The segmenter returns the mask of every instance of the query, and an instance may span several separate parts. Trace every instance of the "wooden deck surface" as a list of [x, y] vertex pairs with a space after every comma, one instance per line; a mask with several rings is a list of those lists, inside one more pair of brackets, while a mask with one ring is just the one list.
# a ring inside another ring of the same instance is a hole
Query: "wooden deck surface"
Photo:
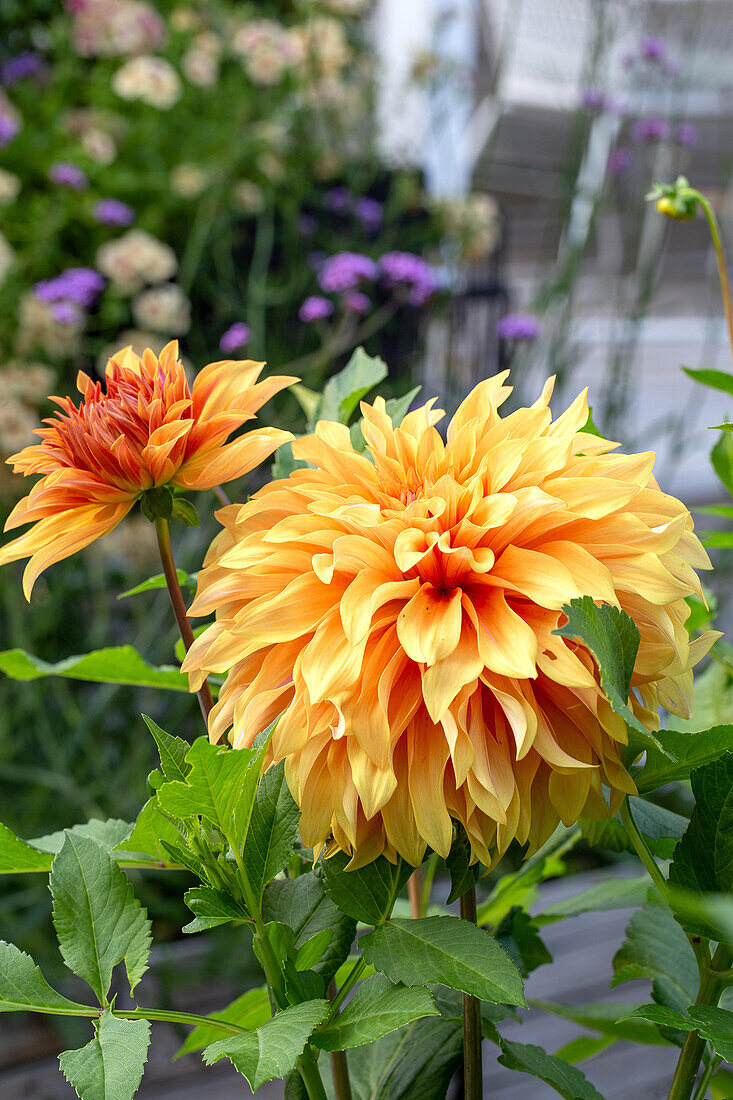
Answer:
[[[527, 983], [527, 997], [579, 1005], [609, 999], [626, 1003], [648, 999], [648, 982], [627, 983], [609, 994], [613, 955], [622, 941], [630, 910], [585, 915], [545, 927], [542, 934], [555, 960], [532, 974]], [[227, 1065], [206, 1070], [196, 1054], [172, 1063], [171, 1058], [180, 1043], [176, 1034], [165, 1025], [155, 1023], [149, 1063], [138, 1094], [141, 1100], [243, 1100], [251, 1094], [246, 1081]], [[584, 1063], [582, 1068], [606, 1100], [664, 1100], [676, 1058], [676, 1049], [618, 1042]], [[19, 1063], [0, 1072], [0, 1100], [73, 1100], [75, 1094], [61, 1076], [53, 1049], [13, 1022], [0, 1037], [0, 1066], [13, 1050]], [[496, 1062], [496, 1047], [484, 1044], [485, 1097], [495, 1100], [557, 1100], [556, 1092], [532, 1077], [507, 1070]], [[552, 1052], [582, 1032], [575, 1024], [535, 1009], [525, 1024], [506, 1022], [500, 1027], [506, 1039], [537, 1044]], [[545, 886], [542, 906], [576, 893], [598, 880], [598, 874], [571, 877]], [[257, 1091], [258, 1100], [283, 1100], [282, 1084], [273, 1082]], [[192, 1011], [211, 1011], [215, 1005], [185, 1006]]]

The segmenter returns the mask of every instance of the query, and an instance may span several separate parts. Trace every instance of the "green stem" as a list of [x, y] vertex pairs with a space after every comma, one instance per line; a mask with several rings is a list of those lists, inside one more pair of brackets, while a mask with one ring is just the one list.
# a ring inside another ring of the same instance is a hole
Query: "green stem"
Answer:
[[318, 1069], [316, 1057], [308, 1045], [298, 1060], [298, 1068], [310, 1100], [327, 1100], [327, 1095]]
[[[706, 1042], [696, 1030], [688, 1033], [682, 1048], [668, 1096], [668, 1100], [691, 1100], [696, 1078]], [[701, 1005], [716, 1006], [724, 986], [715, 975], [715, 970], [726, 970], [731, 964], [731, 950], [727, 945], [719, 944], [713, 957], [712, 968], [705, 971], [701, 978], [696, 1004]]]
[[[479, 998], [463, 993], [463, 1030], [464, 1100], [482, 1100], [483, 1092], [481, 1014]], [[471, 888], [460, 897], [460, 917], [476, 925], [477, 918], [475, 886]]]
[[414, 870], [408, 882], [408, 894], [410, 905], [412, 919], [419, 919], [422, 915], [423, 873], [421, 865]]
[[333, 1051], [330, 1055], [330, 1059], [333, 1083], [336, 1100], [353, 1100], [345, 1051]]
[[423, 918], [427, 913], [430, 900], [430, 894], [440, 858], [434, 851], [429, 857], [425, 865], [421, 901], [421, 910], [420, 914]]
[[718, 1067], [723, 1060], [719, 1055], [711, 1058], [701, 1077], [694, 1095], [693, 1100], [705, 1100], [705, 1095]]
[[620, 814], [623, 825], [635, 851], [663, 898], [667, 899], [668, 889], [666, 881], [634, 820], [629, 801], [627, 796], [621, 807]]
[[[155, 528], [160, 556], [172, 606], [184, 647], [188, 652], [194, 640], [193, 630], [187, 615], [185, 604], [178, 579], [170, 538], [168, 523], [166, 519], [159, 517], [155, 519]], [[197, 693], [203, 717], [208, 727], [208, 716], [214, 704], [209, 685], [205, 681]]]
[[160, 1021], [186, 1024], [190, 1026], [205, 1026], [219, 1029], [230, 1034], [250, 1034], [251, 1030], [229, 1022], [218, 1020], [212, 1017], [173, 1011], [143, 1008], [131, 1010], [119, 1010], [115, 1008], [112, 1012], [114, 1016], [125, 1019], [146, 1019], [152, 1021]]
[[690, 189], [690, 194], [695, 197], [702, 208], [708, 224], [713, 245], [716, 255], [723, 299], [729, 342], [733, 355], [733, 310], [731, 304], [730, 287], [728, 273], [717, 219], [709, 201], [703, 194], [695, 189]]
[[354, 964], [349, 974], [334, 999], [331, 1006], [331, 1010], [324, 1025], [331, 1022], [351, 990], [358, 980], [366, 967], [363, 957], [360, 957]]

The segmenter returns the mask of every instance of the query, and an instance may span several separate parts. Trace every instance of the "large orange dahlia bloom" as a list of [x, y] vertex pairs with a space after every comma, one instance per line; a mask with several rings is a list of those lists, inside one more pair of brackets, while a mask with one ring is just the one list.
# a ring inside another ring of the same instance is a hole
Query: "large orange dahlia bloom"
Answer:
[[28, 475], [39, 474], [43, 477], [15, 507], [4, 526], [6, 530], [32, 522], [33, 527], [0, 550], [0, 565], [28, 557], [22, 585], [27, 599], [41, 571], [110, 532], [132, 508], [144, 491], [166, 485], [194, 490], [207, 489], [244, 475], [293, 435], [275, 428], [259, 428], [226, 443], [230, 434], [255, 415], [262, 403], [297, 379], [277, 375], [255, 384], [264, 364], [250, 361], [218, 361], [201, 369], [190, 388], [174, 341], [157, 356], [148, 348], [140, 359], [129, 347], [110, 357], [106, 369], [105, 388], [80, 371], [76, 383], [83, 398], [77, 408], [70, 397], [51, 398], [63, 411], [45, 420], [46, 427], [36, 430], [43, 442], [27, 447], [8, 459], [16, 471]]
[[689, 611], [684, 597], [701, 590], [694, 569], [710, 565], [683, 504], [660, 491], [652, 476], [653, 454], [611, 455], [615, 445], [583, 430], [589, 416], [585, 392], [553, 423], [549, 407], [551, 380], [536, 403], [501, 418], [497, 410], [509, 393], [505, 373], [480, 383], [451, 419], [445, 443], [434, 426], [442, 416], [429, 402], [394, 427], [381, 399], [362, 407], [366, 454], [353, 449], [348, 428], [327, 421], [292, 446], [296, 457], [313, 464], [263, 488], [248, 502], [218, 512], [223, 527], [206, 559], [192, 613], [217, 617], [195, 643], [183, 664], [197, 687], [207, 672], [229, 672], [210, 721], [210, 737], [245, 746], [283, 710], [271, 741], [271, 759], [285, 759], [288, 784], [301, 809], [303, 842], [318, 847], [331, 838], [358, 866], [382, 853], [419, 863], [427, 845], [445, 857], [451, 846], [453, 818], [464, 825], [475, 857], [489, 864], [514, 838], [537, 847], [559, 822], [609, 813], [600, 785], [610, 786], [613, 802], [635, 788], [622, 762], [626, 724], [610, 709], [588, 650], [553, 633], [565, 620], [561, 607], [582, 594], [622, 607], [639, 625], [641, 643], [633, 679], [633, 711], [648, 728], [657, 727], [659, 705], [686, 716], [693, 705], [691, 669], [716, 636], [690, 644], [684, 623]]

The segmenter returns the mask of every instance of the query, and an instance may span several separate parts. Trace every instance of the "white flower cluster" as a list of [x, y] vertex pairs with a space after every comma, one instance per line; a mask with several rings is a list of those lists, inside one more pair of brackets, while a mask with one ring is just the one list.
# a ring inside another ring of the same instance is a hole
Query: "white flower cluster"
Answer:
[[180, 77], [172, 65], [165, 59], [150, 55], [131, 58], [113, 75], [111, 83], [115, 93], [125, 100], [139, 100], [159, 110], [168, 110], [179, 100], [182, 90]]
[[39, 425], [36, 409], [44, 400], [53, 382], [53, 371], [38, 363], [23, 363], [13, 361], [0, 368], [0, 453], [6, 458], [34, 441], [33, 432]]
[[121, 294], [135, 294], [131, 308], [137, 327], [170, 336], [184, 335], [190, 328], [190, 302], [178, 285], [167, 281], [176, 274], [178, 267], [176, 256], [170, 246], [141, 229], [131, 229], [118, 238], [102, 245], [97, 251], [96, 264], [99, 271], [109, 279], [113, 287]]
[[152, 6], [139, 0], [77, 0], [72, 8], [73, 18], [72, 41], [75, 51], [83, 56], [132, 56], [156, 49], [163, 45], [166, 39], [164, 22]]
[[240, 58], [247, 74], [254, 83], [260, 85], [275, 85], [280, 81], [288, 70], [298, 66], [303, 61], [303, 51], [301, 42], [296, 29], [292, 31], [273, 20], [265, 19], [255, 19], [247, 22], [234, 31], [231, 43], [232, 49]]

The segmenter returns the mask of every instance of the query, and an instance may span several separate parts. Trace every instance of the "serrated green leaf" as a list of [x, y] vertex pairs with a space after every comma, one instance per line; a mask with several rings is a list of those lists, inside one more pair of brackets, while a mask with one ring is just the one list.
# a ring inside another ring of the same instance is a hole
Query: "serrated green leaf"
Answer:
[[323, 1028], [317, 1030], [312, 1037], [313, 1044], [322, 1050], [331, 1051], [350, 1049], [369, 1043], [417, 1019], [441, 1015], [429, 991], [423, 987], [408, 987], [398, 984], [394, 984], [382, 975], [377, 974], [360, 984], [353, 998], [337, 1017]]
[[[730, 893], [733, 889], [733, 753], [729, 752], [693, 772], [691, 778], [692, 789], [696, 800], [689, 826], [676, 848], [669, 875], [669, 883], [678, 889], [699, 893]], [[683, 917], [685, 927], [691, 932], [706, 935], [706, 929]]]
[[[644, 836], [650, 849], [654, 855], [664, 859], [670, 859], [680, 838], [684, 833], [688, 825], [687, 818], [637, 796], [632, 796], [629, 803], [637, 826]], [[622, 824], [618, 818], [595, 821], [580, 819], [579, 823], [585, 838], [589, 845], [619, 852], [627, 851], [633, 853], [634, 849]]]
[[637, 878], [608, 878], [573, 896], [551, 904], [534, 919], [540, 925], [577, 916], [587, 912], [604, 911], [642, 906], [646, 901], [649, 885], [649, 878], [645, 875]]
[[324, 928], [308, 939], [297, 949], [295, 957], [295, 966], [298, 971], [310, 970], [319, 963], [334, 937], [334, 928]]
[[395, 865], [382, 856], [365, 866], [354, 870], [345, 870], [350, 860], [344, 853], [339, 852], [323, 861], [323, 879], [326, 893], [343, 912], [357, 920], [375, 926], [387, 918], [397, 897], [412, 873], [412, 868], [400, 859]]
[[249, 918], [243, 906], [223, 891], [205, 885], [189, 889], [184, 896], [184, 900], [196, 918], [181, 929], [185, 933], [196, 933], [234, 921], [244, 922]]
[[[249, 990], [221, 1011], [209, 1014], [211, 1019], [235, 1024], [246, 1029], [255, 1030], [272, 1016], [269, 994], [266, 986], [257, 989]], [[186, 1054], [201, 1050], [222, 1038], [222, 1030], [212, 1025], [201, 1024], [192, 1031], [175, 1055], [176, 1059]]]
[[87, 837], [97, 842], [107, 853], [127, 840], [133, 828], [132, 824], [119, 819], [92, 819], [86, 823], [74, 826], [67, 830], [62, 830], [40, 837], [31, 839], [28, 843], [46, 853], [57, 854], [63, 846], [67, 833], [77, 836]]
[[649, 899], [642, 909], [632, 915], [626, 930], [626, 938], [613, 960], [615, 975], [611, 983], [613, 988], [626, 980], [647, 979], [652, 982], [653, 995], [656, 1002], [683, 1012], [697, 997], [699, 974], [693, 950], [686, 936], [671, 911], [654, 890], [650, 890]]
[[538, 1078], [548, 1084], [566, 1100], [604, 1100], [601, 1095], [578, 1068], [560, 1059], [549, 1054], [537, 1045], [510, 1042], [502, 1039], [501, 1043], [502, 1053], [497, 1060], [511, 1070], [526, 1073]]
[[369, 356], [362, 347], [358, 347], [353, 353], [345, 367], [326, 382], [316, 419], [336, 421], [347, 424], [362, 398], [389, 374], [387, 367], [382, 358]]
[[69, 968], [92, 987], [101, 1004], [105, 1004], [114, 967], [124, 960], [132, 993], [147, 968], [151, 942], [151, 925], [123, 872], [107, 852], [95, 840], [68, 833], [63, 846], [54, 860], [49, 883], [53, 899], [53, 917], [63, 958]]
[[281, 761], [263, 774], [258, 784], [243, 856], [245, 868], [249, 882], [257, 898], [261, 899], [264, 888], [285, 866], [298, 840], [298, 826], [300, 812], [291, 795], [285, 779], [284, 762]]
[[[116, 598], [120, 600], [153, 590], [164, 589], [168, 586], [164, 574], [160, 573], [147, 579], [136, 586], [121, 593]], [[183, 588], [195, 591], [197, 586], [197, 573], [188, 573], [180, 568], [176, 570], [179, 585]]]
[[561, 877], [567, 873], [567, 868], [563, 861], [564, 854], [577, 843], [581, 835], [577, 826], [570, 828], [560, 825], [540, 850], [526, 860], [519, 869], [501, 877], [493, 888], [488, 898], [478, 906], [478, 925], [483, 926], [497, 926], [516, 904], [527, 910], [538, 897], [538, 885], [549, 878]]
[[565, 1044], [554, 1052], [554, 1057], [573, 1065], [586, 1060], [592, 1057], [606, 1049], [617, 1041], [613, 1036], [607, 1035], [596, 1036], [582, 1035]]
[[185, 781], [166, 782], [157, 792], [159, 806], [173, 816], [183, 818], [195, 815], [203, 816], [223, 833], [234, 847], [240, 850], [247, 834], [264, 749], [258, 753], [251, 749], [233, 749], [212, 745], [203, 737], [196, 740], [188, 750], [186, 761], [191, 770]]
[[711, 369], [691, 369], [683, 367], [684, 372], [692, 379], [708, 387], [733, 395], [733, 374]]
[[518, 968], [490, 934], [460, 918], [445, 916], [412, 920], [392, 919], [361, 938], [359, 942], [365, 959], [393, 981], [408, 985], [441, 984], [488, 1001], [525, 1005], [522, 981]]
[[658, 1034], [656, 1027], [639, 1019], [632, 1019], [635, 1006], [620, 1004], [592, 1003], [581, 1007], [537, 1000], [530, 1000], [531, 1006], [548, 1012], [586, 1028], [617, 1040], [621, 1039], [647, 1045], [667, 1045], [668, 1041]]
[[190, 766], [185, 759], [191, 746], [189, 742], [167, 733], [153, 720], [143, 713], [142, 718], [154, 739], [158, 749], [161, 773], [166, 781], [178, 781], [185, 782], [190, 770]]
[[95, 1037], [84, 1047], [62, 1053], [59, 1057], [60, 1067], [66, 1079], [76, 1091], [81, 1100], [132, 1100], [142, 1079], [150, 1038], [150, 1023], [146, 1020], [128, 1020], [114, 1017], [108, 1009], [98, 1020]]
[[243, 1074], [254, 1091], [264, 1082], [285, 1076], [293, 1069], [313, 1030], [322, 1022], [329, 1010], [328, 1001], [320, 999], [296, 1005], [278, 1013], [252, 1033], [218, 1041], [207, 1047], [203, 1055], [206, 1065], [212, 1065], [223, 1057], [227, 1057], [239, 1072]]
[[295, 937], [295, 947], [299, 949], [316, 935], [325, 930], [332, 931], [332, 937], [319, 962], [311, 964], [310, 968], [315, 969], [328, 985], [348, 955], [356, 933], [356, 920], [341, 911], [325, 892], [321, 870], [313, 870], [292, 880], [288, 879], [275, 880], [265, 890], [263, 900], [263, 916], [266, 921], [278, 921], [286, 924], [293, 930]]
[[89, 1007], [70, 1000], [60, 994], [49, 985], [40, 970], [31, 957], [12, 944], [0, 940], [0, 1012], [24, 1010], [66, 1015], [85, 1015], [90, 1013]]
[[661, 1028], [667, 1028], [685, 1032], [697, 1031], [702, 1038], [710, 1041], [716, 1053], [727, 1061], [733, 1061], [733, 1012], [716, 1006], [704, 1005], [693, 1005], [685, 1013], [664, 1006], [650, 1004], [640, 1006], [631, 1012], [626, 1019], [647, 1021]]
[[630, 744], [639, 750], [655, 747], [663, 751], [657, 737], [645, 728], [633, 714], [628, 705], [631, 682], [640, 640], [639, 631], [632, 619], [620, 609], [607, 604], [596, 605], [590, 596], [584, 596], [573, 600], [561, 609], [568, 619], [565, 625], [556, 629], [553, 633], [571, 640], [580, 639], [592, 655], [598, 668], [602, 687], [614, 711], [624, 719], [629, 729]]
[[385, 404], [387, 414], [392, 420], [393, 426], [398, 427], [409, 411], [411, 406], [421, 391], [422, 386], [418, 385], [401, 396], [388, 399]]
[[158, 862], [164, 867], [176, 866], [178, 861], [172, 861], [169, 851], [164, 847], [163, 841], [173, 844], [180, 843], [181, 834], [174, 824], [157, 810], [157, 796], [154, 796], [145, 803], [137, 818], [130, 835], [121, 843], [117, 857], [121, 862], [125, 862], [126, 855], [134, 860], [135, 856], [146, 857], [152, 862]]
[[552, 956], [539, 935], [538, 926], [530, 915], [520, 907], [514, 907], [503, 919], [494, 932], [496, 940], [518, 967], [521, 975], [525, 978], [536, 968], [552, 962]]
[[19, 648], [0, 652], [0, 672], [15, 680], [28, 681], [51, 676], [57, 676], [86, 681], [162, 688], [189, 693], [188, 677], [172, 666], [152, 666], [130, 645], [101, 649], [82, 655], [72, 656], [55, 663], [48, 663]]
[[684, 732], [668, 729], [660, 731], [657, 735], [667, 755], [649, 748], [645, 764], [633, 774], [639, 793], [652, 791], [666, 784], [688, 778], [693, 770], [718, 758], [726, 751], [733, 751], [733, 725], [717, 725], [701, 732]]
[[451, 887], [446, 904], [451, 905], [476, 884], [481, 871], [481, 865], [477, 862], [471, 863], [472, 851], [464, 826], [458, 824], [457, 833], [446, 861], [446, 866], [450, 877]]
[[50, 856], [17, 837], [8, 827], [0, 822], [0, 874], [36, 872], [46, 872], [50, 870], [52, 860]]

